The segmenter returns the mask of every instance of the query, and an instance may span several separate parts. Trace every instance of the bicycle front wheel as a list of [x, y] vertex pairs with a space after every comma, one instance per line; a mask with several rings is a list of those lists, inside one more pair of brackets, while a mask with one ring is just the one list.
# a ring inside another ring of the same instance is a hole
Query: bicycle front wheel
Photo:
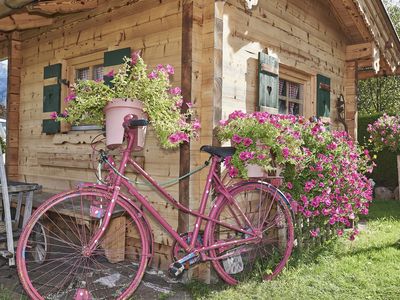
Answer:
[[91, 255], [84, 251], [92, 237], [102, 224], [102, 218], [107, 207], [111, 202], [110, 194], [94, 189], [83, 189], [58, 195], [44, 202], [34, 213], [27, 224], [20, 238], [16, 253], [18, 273], [24, 288], [32, 299], [126, 299], [132, 294], [140, 282], [147, 264], [148, 250], [146, 231], [134, 208], [122, 198], [118, 198], [111, 220], [97, 246]]
[[[250, 276], [259, 275], [264, 279], [271, 279], [282, 270], [289, 258], [293, 247], [294, 231], [290, 210], [285, 202], [285, 198], [274, 186], [260, 182], [244, 182], [230, 192], [238, 207], [232, 204], [232, 201], [224, 197], [217, 201], [210, 213], [210, 217], [226, 223], [229, 227], [210, 221], [208, 231], [208, 245], [222, 244], [220, 248], [209, 251], [215, 269], [222, 279], [229, 284], [236, 284], [245, 280]], [[244, 242], [235, 246], [224, 246], [223, 242], [230, 242], [235, 240]], [[259, 237], [255, 241], [245, 241], [255, 234]], [[236, 229], [247, 230], [248, 234], [239, 231]]]

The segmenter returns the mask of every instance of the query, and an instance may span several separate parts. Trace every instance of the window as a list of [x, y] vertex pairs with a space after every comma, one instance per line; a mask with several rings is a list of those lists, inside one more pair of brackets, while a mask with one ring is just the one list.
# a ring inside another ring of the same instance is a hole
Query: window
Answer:
[[103, 65], [96, 65], [92, 66], [89, 66], [81, 68], [76, 68], [75, 80], [99, 80], [103, 79]]
[[283, 79], [279, 79], [279, 106], [278, 113], [283, 114], [304, 115], [304, 85], [302, 84]]

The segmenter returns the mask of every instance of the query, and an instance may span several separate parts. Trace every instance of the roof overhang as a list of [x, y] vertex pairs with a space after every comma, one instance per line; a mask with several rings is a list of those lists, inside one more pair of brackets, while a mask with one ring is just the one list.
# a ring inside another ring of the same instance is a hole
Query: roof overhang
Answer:
[[342, 29], [348, 37], [348, 45], [346, 51], [346, 61], [354, 61], [357, 63], [358, 79], [364, 79], [377, 76], [397, 74], [399, 70], [400, 58], [400, 42], [394, 27], [381, 0], [329, 0], [332, 9]]
[[67, 14], [80, 12], [90, 10], [98, 6], [98, 0], [82, 0], [78, 1], [74, 0], [46, 0], [42, 1], [32, 0], [0, 0], [0, 32], [10, 32], [16, 30], [23, 30], [41, 27], [51, 25], [54, 20], [53, 15]]

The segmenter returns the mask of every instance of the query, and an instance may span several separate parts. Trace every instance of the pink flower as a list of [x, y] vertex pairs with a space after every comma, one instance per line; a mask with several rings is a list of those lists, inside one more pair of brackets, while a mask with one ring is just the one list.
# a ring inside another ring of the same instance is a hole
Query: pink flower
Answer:
[[260, 160], [264, 160], [266, 157], [266, 155], [264, 154], [260, 154], [256, 157]]
[[173, 75], [174, 73], [174, 67], [168, 64], [166, 66], [166, 70], [168, 74]]
[[149, 75], [148, 73], [148, 78], [150, 79], [154, 79], [158, 77], [158, 73], [156, 71], [152, 71]]
[[177, 100], [175, 104], [175, 105], [177, 108], [181, 108], [183, 103], [183, 99], [181, 98]]
[[337, 232], [338, 236], [343, 236], [344, 231], [342, 230], [344, 229], [338, 229]]
[[293, 189], [293, 184], [291, 182], [287, 182], [287, 184], [286, 184], [288, 189], [291, 190]]
[[247, 138], [247, 137], [243, 139], [243, 143], [246, 147], [250, 146], [253, 142], [254, 141], [250, 138]]
[[195, 130], [199, 130], [201, 128], [201, 124], [200, 123], [196, 118], [192, 124], [192, 128]]
[[57, 112], [53, 112], [50, 114], [50, 118], [53, 120], [56, 120], [58, 117], [58, 113]]
[[305, 210], [307, 211], [303, 211], [305, 212], [303, 213], [306, 218], [310, 218], [312, 216], [312, 212], [308, 210]]
[[320, 231], [320, 229], [318, 228], [315, 230], [310, 230], [310, 233], [311, 237], [315, 238], [316, 237], [319, 235]]
[[156, 69], [157, 71], [166, 73], [167, 71], [162, 64], [158, 64], [156, 67]]
[[136, 65], [137, 62], [140, 56], [140, 52], [142, 51], [139, 50], [137, 51], [132, 52], [131, 57], [131, 65]]
[[239, 158], [243, 161], [247, 160], [255, 158], [254, 157], [254, 153], [252, 152], [246, 151], [244, 151], [239, 154]]
[[173, 144], [179, 143], [183, 141], [189, 142], [189, 138], [187, 134], [183, 132], [177, 132], [173, 134], [171, 134], [168, 138], [168, 140]]
[[228, 121], [226, 120], [220, 120], [219, 123], [220, 126], [226, 126], [228, 123]]
[[181, 93], [181, 88], [179, 87], [174, 87], [176, 88], [171, 88], [169, 89], [169, 93], [173, 95], [180, 95]]
[[236, 134], [234, 134], [232, 138], [232, 140], [233, 142], [238, 144], [242, 142], [243, 139], [239, 136]]
[[333, 142], [329, 144], [328, 143], [327, 148], [329, 150], [335, 150], [337, 148], [337, 144], [334, 142]]
[[229, 176], [232, 177], [237, 177], [238, 175], [238, 170], [236, 168], [232, 167], [230, 167], [228, 173], [229, 171]]
[[286, 147], [282, 149], [282, 155], [285, 157], [283, 158], [288, 158], [290, 153], [289, 149]]
[[75, 93], [71, 92], [64, 100], [65, 103], [67, 103], [75, 99], [76, 99], [76, 97]]
[[310, 192], [312, 188], [313, 189], [315, 186], [315, 184], [311, 181], [307, 181], [304, 187], [304, 191], [306, 192]]

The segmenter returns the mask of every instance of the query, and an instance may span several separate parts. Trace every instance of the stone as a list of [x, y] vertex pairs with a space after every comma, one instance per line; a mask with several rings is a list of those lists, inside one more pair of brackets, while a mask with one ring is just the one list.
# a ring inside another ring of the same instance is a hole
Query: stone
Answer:
[[399, 200], [399, 186], [397, 186], [394, 191], [393, 194], [394, 192], [394, 196], [395, 200]]
[[382, 200], [393, 200], [394, 198], [393, 192], [388, 188], [386, 187], [376, 187], [375, 190], [375, 199]]

